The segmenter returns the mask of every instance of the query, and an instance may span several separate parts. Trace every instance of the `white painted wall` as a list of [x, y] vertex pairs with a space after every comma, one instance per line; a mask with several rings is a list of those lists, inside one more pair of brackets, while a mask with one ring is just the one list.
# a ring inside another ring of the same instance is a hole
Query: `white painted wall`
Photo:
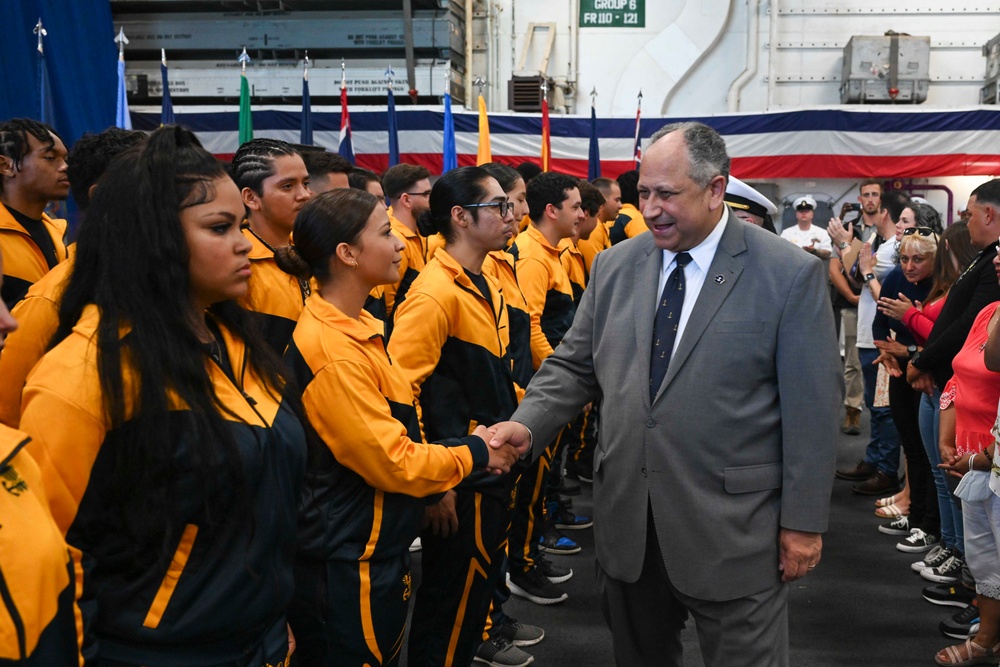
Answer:
[[[587, 113], [592, 89], [596, 86], [598, 115], [634, 116], [636, 93], [642, 87], [644, 112], [649, 115], [703, 115], [725, 112], [728, 87], [746, 66], [747, 0], [646, 0], [646, 28], [579, 28], [579, 58], [571, 65], [577, 0], [487, 0], [493, 17], [489, 106], [496, 111], [507, 108], [506, 86], [520, 55], [529, 22], [556, 22], [557, 34], [547, 74], [563, 83], [576, 72], [576, 95], [567, 98], [568, 113]], [[742, 92], [740, 112], [838, 105], [843, 47], [852, 35], [880, 35], [888, 30], [931, 37], [930, 88], [924, 107], [962, 107], [977, 104], [986, 68], [981, 46], [1000, 31], [1000, 4], [987, 2], [963, 3], [895, 0], [759, 0], [759, 71]], [[773, 19], [776, 39], [770, 42]]]

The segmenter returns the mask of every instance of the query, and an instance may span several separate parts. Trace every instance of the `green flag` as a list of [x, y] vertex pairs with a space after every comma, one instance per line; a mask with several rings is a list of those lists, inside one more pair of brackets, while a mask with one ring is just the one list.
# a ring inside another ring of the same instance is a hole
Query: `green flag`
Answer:
[[242, 74], [241, 79], [240, 105], [239, 118], [239, 141], [240, 145], [253, 139], [253, 128], [249, 85], [245, 74]]

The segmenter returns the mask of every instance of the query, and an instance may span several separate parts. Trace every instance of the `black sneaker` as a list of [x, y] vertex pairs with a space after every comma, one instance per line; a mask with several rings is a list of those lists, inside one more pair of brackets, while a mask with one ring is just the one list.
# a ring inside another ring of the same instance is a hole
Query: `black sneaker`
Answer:
[[980, 613], [977, 605], [973, 601], [969, 606], [959, 611], [950, 618], [943, 621], [939, 624], [939, 629], [945, 636], [956, 639], [963, 640], [971, 636], [978, 628], [980, 620]]
[[545, 632], [541, 627], [522, 624], [515, 619], [509, 616], [505, 616], [505, 620], [498, 630], [498, 634], [509, 641], [514, 645], [519, 647], [533, 645], [539, 643], [545, 636]]
[[561, 480], [559, 485], [553, 489], [557, 493], [569, 496], [579, 495], [581, 492], [581, 485], [577, 482], [567, 479], [565, 475], [564, 475]]
[[926, 553], [922, 560], [910, 564], [912, 570], [918, 573], [924, 570], [939, 566], [954, 554], [950, 548], [938, 545]]
[[526, 667], [532, 663], [534, 659], [531, 655], [516, 647], [510, 640], [498, 635], [480, 645], [472, 662], [486, 664], [492, 667]]
[[909, 536], [911, 531], [910, 530], [908, 516], [902, 516], [888, 523], [880, 525], [877, 529], [884, 534], [892, 535]]
[[934, 568], [924, 570], [920, 573], [922, 577], [932, 582], [950, 584], [959, 582], [962, 567], [965, 564], [963, 556], [957, 554], [952, 556], [940, 565]]
[[578, 543], [563, 535], [553, 526], [546, 526], [546, 527], [539, 541], [539, 549], [544, 552], [567, 555], [578, 553], [582, 550]]
[[[963, 565], [960, 574], [960, 583], [969, 589], [975, 589], [976, 583], [971, 571], [965, 562], [963, 557]], [[954, 555], [962, 556], [961, 552]]]
[[975, 592], [959, 584], [942, 584], [926, 587], [922, 590], [922, 595], [924, 599], [933, 604], [945, 606], [954, 606], [962, 608], [968, 607], [976, 597]]
[[541, 552], [535, 560], [535, 567], [551, 582], [555, 584], [562, 583], [573, 577], [573, 569], [555, 564], [547, 559]]
[[566, 466], [566, 477], [577, 480], [581, 482], [589, 483], [593, 483], [593, 466], [579, 461], [569, 461]]
[[549, 501], [547, 505], [548, 511], [548, 517], [552, 520], [555, 527], [560, 530], [570, 529], [571, 530], [588, 528], [592, 526], [593, 522], [590, 517], [575, 514], [558, 501]]
[[909, 553], [921, 553], [929, 551], [937, 546], [939, 539], [936, 535], [926, 533], [922, 530], [918, 528], [914, 528], [909, 536], [900, 541], [896, 546], [897, 550]]
[[508, 573], [507, 582], [512, 594], [519, 596], [537, 604], [546, 605], [559, 603], [567, 599], [568, 595], [551, 582], [536, 568], [532, 568], [527, 572], [514, 572]]

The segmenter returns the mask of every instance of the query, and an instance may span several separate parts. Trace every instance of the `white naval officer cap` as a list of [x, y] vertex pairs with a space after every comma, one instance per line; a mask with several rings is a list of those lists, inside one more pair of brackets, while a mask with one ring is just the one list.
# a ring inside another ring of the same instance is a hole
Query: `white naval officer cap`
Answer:
[[776, 206], [759, 192], [736, 177], [730, 174], [724, 198], [725, 203], [734, 208], [743, 210], [760, 217], [776, 214], [777, 210]]
[[793, 208], [797, 210], [801, 208], [810, 208], [815, 210], [817, 205], [815, 199], [808, 195], [805, 195], [794, 200], [793, 204]]

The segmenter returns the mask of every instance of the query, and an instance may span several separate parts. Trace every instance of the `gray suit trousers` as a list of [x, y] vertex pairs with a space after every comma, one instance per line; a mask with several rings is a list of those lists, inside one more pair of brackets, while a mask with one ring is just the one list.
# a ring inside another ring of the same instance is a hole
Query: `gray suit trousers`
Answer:
[[787, 584], [781, 584], [750, 596], [719, 602], [696, 599], [682, 594], [672, 584], [659, 548], [654, 521], [649, 513], [644, 562], [639, 579], [631, 584], [612, 578], [597, 564], [597, 581], [602, 597], [602, 608], [613, 638], [615, 660], [618, 667], [683, 667], [681, 633], [689, 616], [694, 619], [705, 667], [789, 667], [788, 647]]

